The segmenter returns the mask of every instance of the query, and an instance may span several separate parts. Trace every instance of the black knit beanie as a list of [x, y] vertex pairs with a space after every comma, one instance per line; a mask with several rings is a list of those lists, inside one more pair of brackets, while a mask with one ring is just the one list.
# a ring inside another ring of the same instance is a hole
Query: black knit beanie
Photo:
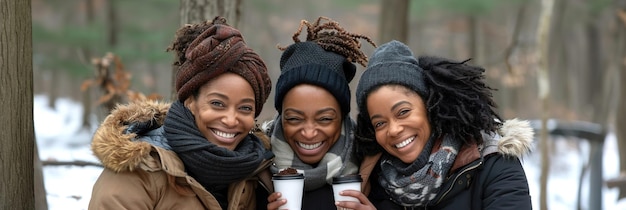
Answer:
[[364, 119], [369, 119], [366, 101], [368, 94], [374, 89], [382, 85], [393, 84], [402, 85], [416, 92], [425, 100], [428, 95], [428, 91], [423, 70], [418, 64], [418, 60], [414, 56], [409, 47], [401, 42], [395, 40], [384, 44], [376, 49], [370, 59], [367, 67], [359, 81], [356, 92], [357, 102], [360, 114], [364, 116]]
[[275, 107], [278, 112], [282, 112], [282, 105], [284, 97], [289, 90], [295, 86], [301, 84], [309, 84], [319, 86], [325, 89], [331, 93], [339, 103], [343, 115], [348, 114], [350, 110], [350, 94], [349, 83], [355, 75], [356, 71], [356, 66], [347, 60], [344, 56], [325, 50], [314, 42], [309, 41], [305, 42], [298, 42], [289, 46], [282, 54], [280, 62], [281, 74], [276, 84]]

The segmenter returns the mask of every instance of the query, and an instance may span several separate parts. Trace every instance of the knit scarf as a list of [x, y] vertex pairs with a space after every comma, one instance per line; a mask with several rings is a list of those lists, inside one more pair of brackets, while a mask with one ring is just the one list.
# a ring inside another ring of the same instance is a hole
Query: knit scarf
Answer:
[[407, 165], [397, 158], [387, 154], [381, 158], [381, 170], [379, 182], [390, 196], [394, 202], [406, 207], [426, 206], [439, 192], [444, 180], [453, 164], [463, 142], [452, 139], [451, 137], [445, 136], [439, 148], [432, 150], [434, 139], [431, 137], [426, 146], [419, 156], [429, 155], [426, 162], [419, 159], [426, 159], [418, 157], [416, 161]]
[[253, 171], [258, 168], [263, 161], [265, 153], [270, 151], [265, 149], [260, 141], [256, 136], [249, 134], [245, 137], [233, 151], [227, 149], [216, 145], [208, 141], [204, 135], [200, 132], [195, 122], [193, 115], [181, 102], [177, 101], [172, 104], [168, 112], [164, 122], [164, 136], [168, 139], [168, 143], [184, 164], [186, 172], [192, 177], [196, 179], [205, 189], [217, 197], [226, 198], [220, 192], [224, 191], [230, 183], [242, 180], [247, 177], [252, 176]]
[[305, 180], [305, 191], [315, 190], [327, 184], [332, 184], [332, 177], [349, 174], [356, 174], [358, 171], [357, 161], [353, 154], [353, 134], [355, 123], [349, 117], [345, 116], [342, 125], [340, 137], [324, 156], [319, 163], [315, 166], [304, 163], [297, 156], [285, 139], [280, 114], [273, 121], [273, 125], [271, 132], [271, 139], [272, 151], [275, 155], [274, 164], [270, 168], [273, 173], [278, 173], [278, 171], [289, 167], [297, 169], [304, 172]]

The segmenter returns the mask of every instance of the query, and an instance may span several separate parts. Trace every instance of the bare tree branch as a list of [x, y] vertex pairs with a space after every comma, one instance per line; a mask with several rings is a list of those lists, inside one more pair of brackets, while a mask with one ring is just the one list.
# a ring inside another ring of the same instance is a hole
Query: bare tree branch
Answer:
[[46, 160], [42, 160], [41, 163], [44, 166], [89, 166], [104, 167], [102, 164], [98, 163], [91, 162], [85, 161], [79, 161], [81, 160], [75, 161], [56, 161]]

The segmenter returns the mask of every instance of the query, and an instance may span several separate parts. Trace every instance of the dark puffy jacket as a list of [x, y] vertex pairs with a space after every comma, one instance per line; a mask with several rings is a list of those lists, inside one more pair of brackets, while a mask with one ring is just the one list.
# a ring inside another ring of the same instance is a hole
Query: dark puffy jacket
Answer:
[[363, 190], [377, 209], [385, 210], [402, 209], [433, 209], [448, 210], [469, 209], [473, 210], [494, 209], [510, 209], [521, 210], [532, 209], [531, 200], [526, 176], [519, 158], [530, 151], [533, 138], [533, 132], [527, 122], [514, 120], [506, 121], [501, 131], [502, 137], [498, 139], [490, 139], [485, 141], [480, 157], [457, 169], [446, 178], [439, 193], [431, 205], [424, 207], [405, 208], [393, 202], [383, 188], [379, 185], [378, 178], [380, 155], [366, 157], [361, 166], [361, 175], [365, 178]]
[[334, 198], [332, 189], [332, 185], [327, 184], [314, 190], [304, 192], [302, 204], [302, 210], [315, 210], [332, 209], [336, 209], [336, 206], [334, 204]]

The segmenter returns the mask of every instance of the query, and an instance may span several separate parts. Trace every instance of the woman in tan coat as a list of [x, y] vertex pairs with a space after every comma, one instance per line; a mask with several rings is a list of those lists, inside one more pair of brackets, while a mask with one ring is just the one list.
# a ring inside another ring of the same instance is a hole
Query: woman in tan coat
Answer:
[[170, 104], [148, 101], [144, 101], [118, 106], [105, 120], [95, 133], [92, 144], [93, 151], [106, 167], [93, 187], [89, 209], [258, 209], [265, 209], [265, 197], [257, 199], [263, 204], [257, 205], [256, 192], [271, 189], [268, 168], [274, 156], [269, 149], [269, 140], [261, 133], [255, 133], [255, 121], [270, 92], [271, 84], [264, 62], [254, 51], [247, 47], [239, 31], [227, 25], [223, 18], [218, 17], [211, 22], [185, 26], [177, 31], [175, 40], [169, 50], [176, 51], [179, 72], [176, 78], [177, 101]]

